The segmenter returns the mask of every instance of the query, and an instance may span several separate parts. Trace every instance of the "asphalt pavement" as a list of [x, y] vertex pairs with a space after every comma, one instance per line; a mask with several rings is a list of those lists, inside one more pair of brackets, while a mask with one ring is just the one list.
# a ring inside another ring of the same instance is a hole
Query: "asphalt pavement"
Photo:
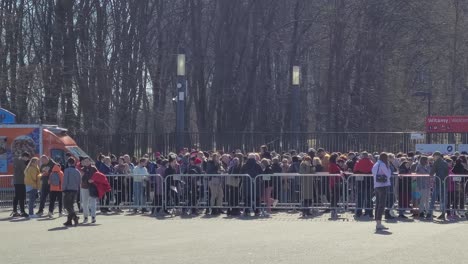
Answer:
[[370, 220], [356, 221], [347, 213], [337, 220], [330, 220], [327, 215], [306, 219], [301, 218], [298, 214], [279, 213], [267, 218], [229, 218], [224, 215], [218, 217], [200, 216], [194, 218], [168, 217], [153, 217], [125, 213], [117, 215], [97, 215], [97, 224], [81, 224], [76, 227], [65, 228], [61, 225], [66, 219], [56, 214], [54, 219], [42, 218], [34, 219], [10, 218], [8, 212], [0, 212], [0, 232], [1, 236], [0, 263], [201, 263], [205, 264], [258, 263], [423, 263], [468, 263], [468, 221], [421, 221], [417, 220], [395, 221], [386, 224], [390, 229], [385, 232], [375, 232], [375, 222]]

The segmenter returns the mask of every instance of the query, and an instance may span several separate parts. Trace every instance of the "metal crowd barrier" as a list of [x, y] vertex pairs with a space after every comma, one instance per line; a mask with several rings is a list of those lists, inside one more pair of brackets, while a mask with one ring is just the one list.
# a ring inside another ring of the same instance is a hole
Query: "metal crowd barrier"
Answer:
[[99, 202], [99, 208], [101, 209], [105, 208], [118, 210], [123, 209], [131, 209], [135, 210], [150, 209], [159, 209], [163, 208], [164, 202], [163, 191], [164, 185], [164, 181], [160, 174], [144, 175], [134, 175], [130, 174], [126, 175], [118, 175], [106, 175], [112, 190], [105, 195]]
[[[321, 173], [313, 174], [295, 174], [287, 173], [259, 175], [253, 178], [246, 174], [238, 174], [234, 175], [224, 174], [209, 175], [205, 174], [185, 174], [169, 175], [163, 179], [160, 175], [147, 175], [143, 177], [135, 175], [107, 175], [112, 190], [99, 202], [99, 208], [119, 209], [151, 209], [156, 211], [172, 209], [195, 212], [201, 209], [212, 209], [215, 213], [220, 209], [228, 209], [228, 214], [239, 215], [241, 210], [252, 209], [266, 213], [272, 210], [301, 210], [303, 214], [311, 214], [319, 210], [331, 210], [337, 212], [348, 210], [354, 213], [372, 213], [374, 206], [373, 174], [357, 174], [345, 175]], [[401, 213], [410, 211], [415, 214], [423, 212], [443, 211], [452, 216], [462, 216], [468, 213], [468, 175], [450, 175], [442, 181], [437, 177], [419, 174], [402, 174], [393, 176], [388, 191], [386, 208], [400, 211]], [[12, 208], [14, 194], [13, 175], [1, 175], [0, 180], [0, 208]]]
[[414, 174], [400, 174], [393, 178], [395, 179], [394, 183], [395, 201], [400, 214], [402, 214], [407, 211], [411, 212], [415, 215], [422, 213], [432, 212], [438, 204], [438, 210], [441, 210], [442, 198], [444, 194], [442, 185], [439, 177], [432, 177], [427, 174]]
[[346, 178], [339, 174], [318, 173], [316, 174], [295, 174], [288, 173], [284, 174], [268, 174], [258, 175], [254, 181], [255, 189], [255, 209], [259, 209], [263, 212], [269, 213], [272, 209], [285, 209], [302, 210], [304, 215], [309, 215], [320, 209], [329, 209], [335, 212], [340, 212], [344, 210], [346, 204], [345, 187]]
[[13, 176], [14, 175], [0, 175], [0, 208], [12, 208], [13, 204], [14, 195]]
[[374, 194], [373, 179], [373, 174], [352, 174], [347, 177], [346, 184], [347, 201], [346, 208], [358, 214], [362, 214], [362, 210], [368, 211], [365, 213], [370, 213], [374, 209], [373, 198]]
[[445, 186], [445, 190], [447, 191], [445, 208], [447, 213], [448, 213], [448, 217], [454, 218], [460, 216], [464, 217], [467, 213], [466, 209], [468, 205], [467, 203], [468, 199], [467, 200], [468, 175], [458, 175], [450, 175], [444, 180]]
[[[439, 177], [430, 177], [429, 175], [417, 174], [393, 174], [390, 180], [391, 184], [387, 190], [386, 209], [393, 210], [398, 210], [399, 214], [403, 214], [407, 211], [411, 211], [415, 215], [423, 212], [427, 213], [432, 212], [438, 204], [438, 210], [442, 210], [440, 206], [443, 195], [441, 181]], [[372, 213], [374, 206], [374, 180], [372, 174], [353, 174], [348, 177], [347, 182], [348, 201], [347, 208], [359, 215], [363, 213]]]
[[184, 211], [189, 210], [193, 213], [197, 213], [199, 209], [211, 209], [213, 214], [219, 213], [221, 208], [228, 209], [228, 213], [234, 215], [238, 215], [241, 209], [248, 209], [252, 208], [253, 201], [252, 178], [247, 174], [178, 174], [176, 175], [170, 175], [165, 178], [165, 186], [164, 191], [165, 205], [166, 209], [181, 209]]

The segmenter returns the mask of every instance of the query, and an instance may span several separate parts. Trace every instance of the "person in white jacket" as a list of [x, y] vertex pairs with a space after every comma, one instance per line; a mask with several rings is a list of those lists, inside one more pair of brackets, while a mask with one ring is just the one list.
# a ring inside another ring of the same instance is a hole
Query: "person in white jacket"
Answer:
[[146, 179], [148, 174], [149, 174], [146, 167], [147, 161], [147, 159], [143, 158], [141, 158], [138, 165], [133, 169], [133, 197], [134, 213], [138, 213], [137, 212], [139, 208], [143, 214], [146, 210], [143, 207], [143, 183]]
[[384, 213], [385, 209], [387, 194], [387, 190], [390, 185], [391, 187], [391, 171], [388, 164], [388, 155], [385, 153], [381, 153], [378, 161], [373, 165], [372, 172], [374, 180], [374, 188], [376, 200], [375, 211], [376, 229], [377, 231], [387, 229], [381, 222], [383, 213]]

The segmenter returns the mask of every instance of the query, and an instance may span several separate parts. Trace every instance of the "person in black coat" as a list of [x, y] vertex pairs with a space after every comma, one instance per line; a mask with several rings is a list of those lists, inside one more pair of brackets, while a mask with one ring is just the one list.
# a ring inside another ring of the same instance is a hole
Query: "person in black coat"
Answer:
[[260, 165], [256, 162], [256, 158], [255, 154], [251, 153], [250, 155], [249, 153], [246, 163], [242, 166], [241, 170], [241, 174], [247, 174], [251, 177], [250, 181], [245, 178], [242, 179], [243, 193], [243, 198], [246, 208], [244, 211], [244, 215], [249, 215], [250, 213], [250, 209], [252, 206], [252, 199], [251, 194], [252, 180], [254, 180], [256, 176], [262, 173], [262, 169]]
[[[399, 203], [399, 207], [402, 208], [408, 208], [411, 195], [412, 181], [411, 177], [402, 177], [400, 176], [398, 180], [399, 182], [398, 189]], [[400, 165], [399, 170], [399, 174], [411, 174], [411, 165], [409, 161], [405, 161]], [[399, 217], [404, 219], [408, 218], [404, 215], [405, 210], [400, 208], [399, 213]]]

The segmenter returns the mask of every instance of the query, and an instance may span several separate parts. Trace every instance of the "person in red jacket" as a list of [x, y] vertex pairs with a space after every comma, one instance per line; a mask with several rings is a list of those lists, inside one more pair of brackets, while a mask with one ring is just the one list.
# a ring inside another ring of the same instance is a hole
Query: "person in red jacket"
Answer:
[[[102, 199], [105, 195], [106, 193], [111, 191], [111, 188], [106, 176], [100, 172], [98, 171], [93, 174], [88, 182], [89, 182], [89, 195], [94, 199], [98, 199], [98, 200]], [[96, 216], [92, 217], [92, 223], [96, 223]]]
[[111, 188], [106, 176], [102, 173], [100, 172], [96, 172], [92, 175], [91, 179], [91, 183], [92, 183], [96, 186], [98, 198], [101, 199], [103, 198], [106, 193], [111, 191]]
[[[340, 197], [340, 184], [341, 176], [330, 176], [329, 179], [329, 185], [331, 200], [331, 218], [336, 218], [338, 217], [337, 210], [337, 204]], [[328, 172], [331, 174], [341, 174], [342, 172], [340, 168], [337, 163], [337, 160], [339, 156], [337, 153], [333, 153], [330, 155], [329, 162], [329, 168]]]
[[[362, 217], [362, 209], [366, 209], [365, 210], [364, 216], [368, 216], [373, 219], [372, 207], [373, 208], [372, 202], [373, 186], [373, 177], [363, 176], [356, 176], [355, 181], [356, 179], [355, 193], [356, 191], [357, 198], [356, 215], [355, 213], [356, 218]], [[369, 154], [366, 152], [361, 152], [361, 159], [355, 164], [354, 169], [354, 174], [365, 174], [372, 175], [372, 169], [374, 164], [369, 157]]]

